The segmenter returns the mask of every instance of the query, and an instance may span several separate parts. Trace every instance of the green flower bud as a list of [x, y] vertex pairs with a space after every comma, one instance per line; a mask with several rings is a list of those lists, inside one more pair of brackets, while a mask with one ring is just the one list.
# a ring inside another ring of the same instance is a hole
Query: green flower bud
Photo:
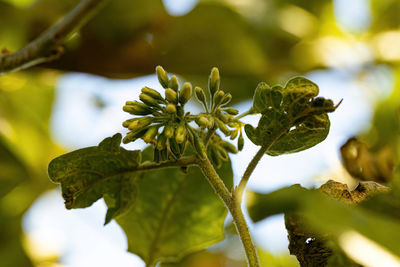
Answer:
[[173, 103], [177, 103], [178, 99], [177, 94], [173, 89], [169, 88], [168, 87], [165, 91], [165, 99], [170, 102]]
[[215, 121], [213, 116], [210, 116], [207, 118], [209, 122], [208, 128], [210, 128], [210, 130], [213, 126], [214, 128]]
[[214, 165], [218, 168], [220, 168], [222, 166], [222, 162], [219, 156], [219, 154], [216, 147], [214, 145], [210, 145], [209, 148], [209, 155], [210, 159]]
[[229, 159], [228, 153], [227, 153], [225, 149], [218, 145], [219, 146], [216, 146], [219, 156], [223, 161], [228, 161]]
[[122, 125], [124, 128], [128, 128], [128, 127], [132, 122], [136, 120], [135, 118], [133, 119], [129, 119], [123, 122]]
[[238, 139], [238, 150], [241, 151], [242, 151], [242, 150], [244, 146], [244, 139], [242, 133], [243, 132], [241, 132]]
[[228, 142], [224, 141], [222, 141], [221, 143], [220, 141], [220, 146], [228, 152], [230, 153], [234, 153], [234, 154], [238, 153], [238, 151], [235, 146]]
[[205, 105], [206, 105], [206, 97], [204, 92], [202, 88], [198, 87], [195, 87], [195, 91], [197, 99], [202, 103]]
[[184, 83], [180, 91], [179, 98], [179, 102], [183, 105], [187, 103], [191, 97], [192, 95], [192, 85], [189, 83]]
[[230, 139], [233, 140], [237, 137], [239, 131], [240, 130], [236, 129], [232, 131], [231, 134]]
[[179, 87], [179, 85], [178, 80], [176, 76], [172, 76], [168, 84], [168, 87], [172, 89], [177, 92]]
[[220, 105], [225, 95], [225, 93], [221, 90], [222, 91], [218, 91], [214, 96], [214, 103], [215, 107], [221, 106]]
[[143, 93], [142, 92], [139, 96], [140, 100], [144, 103], [149, 106], [158, 107], [159, 107], [159, 101], [158, 101], [147, 94]]
[[160, 150], [160, 151], [165, 149], [166, 148], [166, 144], [167, 138], [163, 132], [158, 138], [157, 141], [157, 149]]
[[184, 124], [180, 124], [177, 128], [175, 132], [175, 139], [178, 144], [182, 144], [185, 140], [187, 132], [186, 128]]
[[163, 88], [168, 88], [169, 79], [167, 74], [164, 69], [160, 66], [157, 66], [156, 69], [156, 73], [159, 81]]
[[205, 159], [207, 155], [206, 155], [204, 143], [202, 141], [197, 135], [194, 131], [192, 131], [193, 141], [193, 145], [198, 155], [201, 159]]
[[167, 103], [166, 110], [167, 112], [173, 114], [174, 112], [175, 114], [177, 110], [175, 104], [173, 104], [169, 103], [168, 105]]
[[215, 121], [219, 129], [227, 136], [228, 136], [232, 133], [231, 132], [227, 127], [221, 120], [217, 119], [215, 119]]
[[229, 93], [227, 93], [223, 98], [223, 99], [220, 105], [223, 106], [227, 104], [231, 101], [232, 97], [233, 96]]
[[224, 111], [231, 115], [236, 115], [240, 112], [239, 111], [233, 108], [227, 108], [223, 109]]
[[199, 126], [204, 128], [209, 127], [210, 122], [209, 121], [206, 117], [202, 116], [198, 118], [197, 117], [196, 122]]
[[220, 77], [218, 68], [214, 67], [211, 71], [211, 73], [209, 77], [208, 85], [210, 92], [211, 96], [213, 97], [215, 93], [219, 90], [220, 84]]
[[151, 117], [143, 117], [135, 120], [128, 126], [128, 129], [133, 131], [138, 130], [149, 125], [153, 122], [153, 118]]
[[142, 138], [145, 141], [143, 142], [149, 143], [154, 139], [158, 132], [158, 128], [157, 126], [153, 126], [149, 128], [145, 133]]
[[177, 158], [176, 159], [180, 157], [181, 156], [180, 149], [178, 144], [174, 138], [170, 139], [169, 139], [167, 143], [170, 151], [172, 152], [173, 157]]
[[219, 119], [226, 124], [229, 123], [229, 119], [231, 118], [228, 117], [228, 113], [227, 115], [223, 114], [220, 112], [219, 112], [216, 114]]
[[174, 126], [170, 125], [166, 125], [163, 132], [168, 139], [173, 137], [174, 136], [174, 132], [175, 132]]
[[123, 107], [123, 111], [127, 112], [133, 115], [145, 115], [152, 114], [153, 112], [153, 110], [148, 106], [142, 103], [135, 101], [133, 102], [129, 101], [126, 103], [128, 104]]
[[142, 88], [142, 93], [146, 94], [158, 101], [164, 101], [164, 100], [160, 93], [153, 89], [146, 87]]
[[132, 142], [133, 142], [137, 139], [143, 136], [147, 130], [147, 128], [139, 131], [134, 132], [130, 132], [124, 137], [123, 142], [125, 144]]

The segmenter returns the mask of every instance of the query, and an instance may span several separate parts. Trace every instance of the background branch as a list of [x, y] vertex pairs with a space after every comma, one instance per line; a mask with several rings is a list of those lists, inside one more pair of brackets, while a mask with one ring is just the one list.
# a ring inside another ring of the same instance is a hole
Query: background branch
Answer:
[[24, 47], [13, 53], [6, 53], [0, 54], [0, 76], [10, 72], [14, 72], [57, 59], [63, 54], [64, 50], [62, 44], [69, 34], [78, 29], [97, 13], [101, 5], [107, 0], [83, 0], [61, 20]]

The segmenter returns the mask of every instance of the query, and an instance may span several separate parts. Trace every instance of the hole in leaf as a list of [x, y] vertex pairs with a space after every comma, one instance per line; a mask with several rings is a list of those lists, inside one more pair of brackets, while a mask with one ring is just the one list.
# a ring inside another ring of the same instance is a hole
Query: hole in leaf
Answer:
[[305, 241], [306, 244], [309, 244], [315, 240], [314, 238], [307, 238]]

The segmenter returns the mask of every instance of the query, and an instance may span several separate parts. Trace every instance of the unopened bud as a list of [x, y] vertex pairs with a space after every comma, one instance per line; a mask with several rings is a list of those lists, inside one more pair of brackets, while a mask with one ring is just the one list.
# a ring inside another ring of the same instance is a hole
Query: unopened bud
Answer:
[[210, 130], [213, 126], [214, 128], [215, 121], [213, 116], [210, 116], [207, 118], [209, 122], [208, 128], [210, 128]]
[[149, 106], [139, 102], [135, 101], [133, 102], [129, 101], [126, 103], [128, 104], [123, 107], [123, 111], [127, 112], [133, 115], [147, 115], [153, 113], [153, 111]]
[[229, 157], [227, 151], [222, 147], [218, 145], [219, 146], [216, 146], [219, 156], [223, 161], [228, 161], [229, 159]]
[[145, 134], [146, 130], [147, 129], [139, 131], [133, 132], [129, 132], [124, 138], [122, 142], [125, 144], [130, 143], [128, 142], [133, 142], [137, 139], [141, 137]]
[[189, 83], [184, 83], [180, 91], [179, 98], [179, 102], [183, 105], [187, 103], [191, 97], [192, 95], [192, 85]]
[[211, 95], [212, 96], [219, 90], [220, 84], [220, 77], [218, 68], [214, 67], [211, 71], [211, 73], [209, 77], [209, 81], [208, 84]]
[[221, 147], [225, 149], [227, 152], [236, 154], [237, 152], [238, 154], [238, 151], [235, 146], [228, 142], [224, 141], [220, 142]]
[[161, 150], [165, 149], [165, 145], [167, 140], [167, 136], [166, 138], [165, 134], [161, 134], [158, 138], [157, 143], [157, 149], [161, 151]]
[[229, 114], [225, 114], [227, 115], [220, 113], [222, 112], [219, 112], [216, 114], [219, 119], [224, 123], [226, 124], [229, 123]]
[[169, 103], [168, 105], [167, 103], [166, 110], [167, 112], [172, 114], [175, 113], [176, 113], [177, 109], [176, 110], [176, 105], [174, 104]]
[[203, 142], [202, 141], [197, 135], [195, 132], [192, 132], [193, 138], [193, 145], [198, 155], [201, 159], [205, 159], [207, 156], [205, 151], [205, 147]]
[[170, 80], [169, 79], [168, 87], [172, 89], [177, 92], [178, 91], [179, 85], [178, 80], [176, 76], [172, 76]]
[[202, 103], [205, 105], [206, 105], [206, 97], [204, 92], [202, 88], [198, 87], [195, 87], [195, 91], [197, 99]]
[[167, 138], [172, 138], [174, 136], [174, 132], [175, 132], [174, 126], [170, 125], [166, 125], [164, 129], [164, 132], [163, 132]]
[[141, 89], [142, 93], [146, 94], [155, 99], [155, 100], [162, 101], [164, 100], [161, 95], [160, 93], [153, 89], [146, 87], [145, 87]]
[[165, 91], [165, 96], [166, 100], [172, 103], [177, 103], [178, 99], [177, 97], [177, 93], [172, 89], [171, 88], [167, 88]]
[[168, 88], [168, 85], [169, 81], [168, 76], [164, 69], [160, 66], [157, 66], [156, 69], [156, 73], [159, 81], [163, 88]]
[[234, 130], [231, 132], [230, 139], [233, 140], [237, 137], [239, 130], [237, 129], [235, 130]]
[[224, 111], [231, 115], [236, 115], [240, 112], [239, 111], [233, 108], [227, 108], [223, 109]]
[[145, 141], [143, 142], [150, 143], [152, 141], [157, 134], [158, 130], [158, 127], [156, 126], [152, 126], [154, 127], [150, 127], [145, 133], [142, 138]]
[[206, 117], [202, 116], [200, 117], [196, 120], [196, 122], [199, 126], [204, 128], [209, 127], [210, 122], [209, 121]]
[[219, 154], [217, 148], [213, 145], [208, 146], [210, 147], [209, 151], [210, 159], [214, 164], [217, 168], [220, 168], [222, 164], [222, 162], [219, 156]]
[[136, 120], [137, 119], [129, 119], [125, 121], [122, 123], [122, 125], [124, 128], [128, 128], [128, 127], [132, 122]]
[[138, 130], [141, 128], [145, 127], [151, 124], [153, 120], [153, 118], [151, 117], [141, 117], [143, 118], [139, 118], [132, 122], [128, 127], [128, 129], [133, 131]]
[[214, 103], [215, 107], [221, 106], [220, 105], [225, 95], [225, 93], [221, 90], [222, 91], [218, 91], [214, 96]]
[[220, 105], [223, 106], [227, 104], [231, 101], [232, 97], [233, 96], [229, 93], [225, 94], [222, 101]]
[[238, 150], [241, 151], [242, 151], [242, 150], [244, 146], [244, 139], [242, 133], [240, 133], [238, 140]]
[[217, 119], [215, 119], [215, 121], [219, 129], [227, 136], [228, 136], [232, 133], [231, 132], [227, 127], [221, 120]]
[[178, 144], [180, 144], [184, 142], [186, 137], [186, 132], [187, 132], [186, 128], [184, 124], [180, 124], [177, 128], [175, 134], [175, 139]]
[[159, 101], [158, 101], [150, 96], [150, 95], [143, 93], [142, 92], [139, 96], [140, 100], [144, 103], [148, 105], [148, 106], [159, 107]]

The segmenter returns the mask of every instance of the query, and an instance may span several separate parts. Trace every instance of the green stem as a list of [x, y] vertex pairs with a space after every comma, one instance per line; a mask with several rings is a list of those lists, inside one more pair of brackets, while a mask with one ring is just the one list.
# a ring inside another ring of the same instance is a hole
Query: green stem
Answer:
[[145, 171], [155, 169], [165, 168], [176, 167], [186, 167], [194, 165], [196, 165], [198, 161], [197, 157], [191, 156], [187, 156], [181, 158], [176, 161], [169, 161], [160, 163], [150, 162], [145, 162], [141, 164], [132, 171], [138, 172], [136, 171]]
[[238, 232], [246, 253], [247, 260], [250, 267], [259, 267], [260, 265], [255, 246], [253, 243], [252, 239], [242, 212], [240, 202], [236, 198], [232, 197], [230, 193], [210, 162], [208, 158], [207, 158], [198, 162], [200, 168], [214, 190], [222, 200], [225, 205], [231, 213], [234, 223]]
[[240, 119], [248, 115], [253, 114], [254, 114], [253, 108], [250, 108], [249, 110], [235, 117], [235, 119]]
[[249, 180], [252, 173], [255, 169], [257, 165], [265, 153], [271, 145], [273, 143], [267, 143], [262, 146], [253, 158], [247, 167], [237, 188], [235, 189], [234, 194], [239, 202], [241, 202], [242, 196], [246, 187], [248, 180]]
[[257, 165], [263, 156], [268, 150], [275, 142], [277, 140], [288, 130], [284, 127], [282, 130], [275, 135], [276, 136], [272, 138], [271, 137], [269, 142], [264, 143], [248, 165], [245, 171], [237, 188], [234, 189], [233, 196], [234, 194], [237, 200], [237, 201], [241, 202], [243, 194], [246, 188], [248, 180], [249, 180], [251, 175], [255, 169]]

